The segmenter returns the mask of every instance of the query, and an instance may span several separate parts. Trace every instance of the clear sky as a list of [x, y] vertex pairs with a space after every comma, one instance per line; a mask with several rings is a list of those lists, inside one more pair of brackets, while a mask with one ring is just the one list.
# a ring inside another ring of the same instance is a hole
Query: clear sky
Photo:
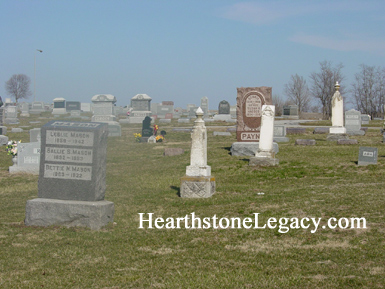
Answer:
[[[57, 97], [89, 103], [94, 94], [112, 94], [116, 96], [118, 105], [128, 105], [133, 96], [140, 93], [148, 94], [156, 104], [167, 99], [184, 108], [189, 103], [199, 105], [203, 96], [209, 97], [210, 109], [217, 109], [219, 101], [226, 100], [235, 105], [237, 87], [272, 86], [274, 94], [285, 98], [283, 87], [294, 73], [304, 76], [308, 83], [310, 72], [319, 71], [319, 62], [326, 60], [334, 64], [343, 63], [344, 67], [342, 71], [346, 78], [344, 85], [349, 88], [361, 64], [385, 67], [385, 0], [313, 1], [306, 0], [258, 1], [204, 0], [73, 0], [59, 1], [27, 0], [0, 0], [1, 19], [0, 24], [0, 96], [6, 98], [5, 83], [13, 74], [27, 74], [31, 79], [31, 91], [34, 91], [34, 60], [36, 56], [36, 100], [50, 103]], [[40, 54], [36, 49], [44, 50]], [[28, 101], [34, 100], [32, 95]]]

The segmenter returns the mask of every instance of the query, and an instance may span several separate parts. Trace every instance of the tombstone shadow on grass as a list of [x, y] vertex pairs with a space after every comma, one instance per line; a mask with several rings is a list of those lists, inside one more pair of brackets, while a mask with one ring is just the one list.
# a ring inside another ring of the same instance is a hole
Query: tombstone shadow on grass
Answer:
[[174, 186], [170, 186], [170, 188], [176, 191], [176, 195], [179, 197], [181, 197], [180, 192], [180, 187]]
[[224, 150], [227, 150], [229, 155], [231, 155], [231, 147], [223, 147]]

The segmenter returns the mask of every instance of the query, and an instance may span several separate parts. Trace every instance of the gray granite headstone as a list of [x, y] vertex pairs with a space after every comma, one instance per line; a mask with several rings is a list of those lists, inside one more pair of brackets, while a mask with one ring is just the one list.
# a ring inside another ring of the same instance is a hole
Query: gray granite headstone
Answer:
[[318, 127], [314, 128], [313, 134], [328, 134], [329, 132], [329, 127]]
[[81, 102], [77, 101], [66, 101], [66, 111], [69, 112], [74, 110], [76, 111], [80, 111], [81, 109]]
[[286, 129], [286, 133], [289, 134], [305, 134], [306, 132], [306, 128], [294, 127], [287, 127]]
[[273, 141], [276, 142], [288, 142], [290, 138], [286, 137], [286, 127], [282, 125], [276, 125], [275, 127], [274, 125], [274, 130]]
[[41, 128], [34, 128], [29, 130], [30, 136], [30, 142], [40, 142], [41, 140]]
[[215, 136], [231, 136], [231, 133], [230, 132], [226, 132], [214, 131], [213, 134]]
[[228, 102], [224, 100], [223, 100], [219, 103], [218, 108], [218, 114], [230, 114], [230, 106], [229, 102]]
[[39, 114], [43, 112], [45, 112], [45, 107], [44, 102], [35, 102], [37, 101], [33, 102], [32, 101], [31, 108], [29, 111], [30, 114]]
[[41, 133], [42, 139], [39, 180], [38, 185], [38, 198], [27, 201], [25, 222], [26, 226], [47, 226], [51, 225], [76, 226], [82, 226], [97, 230], [113, 221], [114, 209], [114, 204], [104, 200], [106, 185], [106, 155], [108, 131], [106, 123], [84, 122], [52, 121], [42, 127]]
[[361, 123], [362, 125], [366, 125], [369, 124], [370, 120], [370, 116], [368, 115], [361, 115]]
[[7, 127], [5, 126], [0, 126], [0, 135], [6, 135], [7, 133]]
[[349, 135], [363, 135], [366, 133], [362, 130], [361, 129], [361, 114], [359, 111], [352, 109], [350, 110], [345, 112], [345, 123], [346, 133]]
[[360, 147], [359, 150], [358, 164], [359, 166], [363, 166], [371, 164], [377, 164], [378, 150], [377, 148], [369, 147]]
[[0, 135], [0, 146], [7, 145], [9, 139], [8, 137], [4, 135]]
[[39, 165], [40, 161], [41, 143], [39, 142], [33, 142], [31, 143], [19, 143], [18, 146], [17, 159], [17, 163], [9, 167], [9, 172], [12, 173], [21, 173], [19, 172], [29, 173], [37, 175], [39, 174]]
[[296, 139], [295, 144], [295, 145], [299, 145], [308, 146], [308, 145], [312, 146], [316, 144], [316, 141], [313, 139]]
[[105, 178], [106, 170], [106, 158], [107, 136], [108, 135], [107, 124], [58, 121], [51, 121], [42, 127], [41, 132], [42, 145], [40, 166], [39, 187], [38, 198], [48, 198], [66, 200], [93, 201], [98, 201], [103, 200], [106, 188]]
[[13, 133], [19, 133], [23, 132], [23, 129], [21, 128], [12, 128], [11, 131]]
[[5, 107], [5, 118], [4, 123], [9, 124], [18, 124], [19, 122], [19, 120], [17, 118], [17, 108], [18, 107], [9, 105]]
[[0, 126], [2, 126], [4, 122], [5, 115], [4, 111], [4, 107], [0, 107]]

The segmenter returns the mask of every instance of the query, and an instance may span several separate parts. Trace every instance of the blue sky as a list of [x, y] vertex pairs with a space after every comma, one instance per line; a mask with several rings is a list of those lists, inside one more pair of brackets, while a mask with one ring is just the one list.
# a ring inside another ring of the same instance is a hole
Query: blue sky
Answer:
[[[308, 82], [310, 73], [319, 70], [319, 62], [326, 60], [334, 64], [343, 63], [346, 79], [342, 84], [349, 89], [360, 64], [385, 67], [385, 1], [368, 0], [364, 1], [286, 1], [172, 0], [94, 0], [38, 1], [0, 0], [0, 9], [2, 16], [0, 23], [0, 96], [6, 98], [5, 83], [13, 74], [23, 73], [31, 77], [31, 92], [34, 86], [34, 58], [36, 53], [36, 100], [50, 103], [55, 96], [88, 103], [95, 94], [112, 94], [116, 96], [118, 105], [127, 105], [132, 97], [139, 93], [148, 94], [156, 104], [166, 99], [174, 101], [175, 105], [185, 107], [189, 103], [198, 104], [203, 96], [208, 96], [211, 109], [216, 109], [220, 100], [228, 100], [233, 106], [236, 102], [236, 88], [244, 86], [272, 86], [274, 94], [285, 98], [283, 88], [293, 74], [303, 75]], [[35, 49], [41, 49], [44, 53], [38, 53]]]

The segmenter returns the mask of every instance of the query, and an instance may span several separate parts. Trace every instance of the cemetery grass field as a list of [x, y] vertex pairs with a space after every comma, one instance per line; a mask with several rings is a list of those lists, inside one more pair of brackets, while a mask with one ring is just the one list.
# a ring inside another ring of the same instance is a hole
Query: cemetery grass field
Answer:
[[[232, 157], [229, 150], [235, 139], [235, 132], [230, 136], [213, 136], [213, 131], [225, 131], [225, 128], [215, 127], [226, 123], [208, 123], [208, 163], [216, 180], [216, 193], [210, 199], [183, 199], [179, 197], [180, 180], [189, 164], [191, 139], [189, 133], [172, 132], [172, 126], [182, 126], [174, 122], [170, 124], [160, 124], [160, 129], [167, 132], [165, 143], [143, 144], [135, 142], [134, 133], [140, 132], [141, 125], [122, 124], [122, 136], [108, 139], [106, 200], [115, 202], [114, 222], [99, 231], [92, 231], [86, 228], [46, 227], [25, 227], [24, 222], [26, 201], [37, 197], [37, 176], [22, 174], [9, 174], [8, 167], [13, 163], [2, 147], [0, 153], [0, 288], [385, 288], [385, 282], [385, 178], [385, 146], [378, 128], [370, 128], [365, 136], [353, 136], [360, 144], [345, 146], [326, 141], [326, 135], [313, 135], [310, 127], [304, 135], [289, 135], [290, 143], [279, 143], [279, 167], [252, 168], [248, 166], [248, 157]], [[286, 233], [280, 233], [275, 229], [139, 229], [139, 213], [154, 213], [154, 217], [183, 217], [192, 213], [201, 217], [251, 217], [258, 212], [261, 226], [271, 217], [323, 218], [321, 225], [330, 217], [340, 218], [366, 217], [367, 229], [324, 229], [320, 226], [314, 234], [308, 229], [291, 229]], [[378, 147], [378, 165], [357, 166], [359, 146]], [[166, 147], [185, 148], [184, 154], [170, 157], [162, 156]], [[28, 129], [19, 134], [11, 133], [8, 125], [8, 138], [29, 142]], [[316, 146], [295, 146], [294, 141], [299, 138], [316, 139]]]

